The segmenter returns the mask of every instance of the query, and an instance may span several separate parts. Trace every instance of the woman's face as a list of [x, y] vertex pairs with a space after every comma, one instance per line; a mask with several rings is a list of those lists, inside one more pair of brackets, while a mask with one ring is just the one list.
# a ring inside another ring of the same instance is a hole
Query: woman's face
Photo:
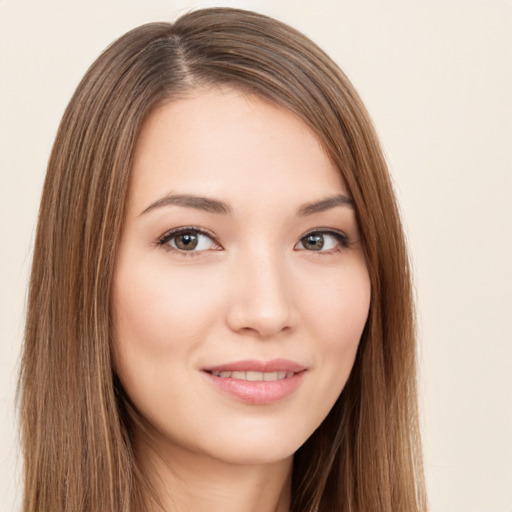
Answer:
[[117, 258], [113, 292], [116, 370], [128, 396], [149, 425], [161, 449], [184, 452], [234, 463], [265, 463], [289, 458], [323, 421], [344, 387], [352, 367], [370, 304], [370, 285], [354, 211], [342, 178], [309, 128], [291, 112], [257, 97], [226, 88], [197, 90], [188, 97], [162, 106], [147, 119], [137, 144], [124, 229]]

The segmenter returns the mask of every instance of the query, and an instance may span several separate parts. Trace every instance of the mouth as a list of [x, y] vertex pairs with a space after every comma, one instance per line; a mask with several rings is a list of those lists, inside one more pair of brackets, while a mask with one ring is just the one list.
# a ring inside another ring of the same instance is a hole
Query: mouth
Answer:
[[254, 360], [248, 361], [240, 361], [202, 369], [217, 390], [239, 401], [254, 405], [267, 405], [277, 402], [294, 393], [300, 385], [307, 370], [305, 366], [292, 361], [282, 359], [278, 359], [267, 362]]
[[293, 377], [296, 373], [291, 371], [260, 372], [256, 371], [211, 371], [210, 373], [216, 377], [225, 378], [229, 378], [253, 382], [273, 382], [287, 378]]

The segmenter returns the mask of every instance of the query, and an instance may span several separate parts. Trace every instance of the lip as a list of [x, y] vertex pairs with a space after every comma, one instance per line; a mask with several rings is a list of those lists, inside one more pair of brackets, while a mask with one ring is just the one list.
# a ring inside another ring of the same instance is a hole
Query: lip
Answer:
[[291, 360], [283, 359], [274, 359], [269, 361], [253, 360], [247, 360], [232, 362], [204, 368], [203, 370], [207, 372], [220, 371], [244, 371], [267, 372], [284, 371], [298, 373], [307, 370], [305, 366]]
[[[203, 369], [204, 374], [217, 389], [245, 403], [256, 405], [269, 405], [279, 401], [292, 394], [299, 386], [307, 370], [304, 365], [287, 359], [275, 359], [270, 361], [250, 360], [232, 362], [208, 367]], [[251, 381], [215, 375], [211, 372], [236, 372], [259, 372], [263, 373], [280, 372], [293, 373], [293, 375], [274, 381]]]

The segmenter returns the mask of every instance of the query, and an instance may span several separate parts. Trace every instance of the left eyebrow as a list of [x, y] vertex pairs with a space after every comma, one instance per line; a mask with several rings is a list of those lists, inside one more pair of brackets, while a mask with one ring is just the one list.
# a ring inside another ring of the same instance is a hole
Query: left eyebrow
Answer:
[[346, 195], [340, 194], [323, 199], [318, 201], [307, 203], [299, 208], [297, 212], [297, 216], [301, 217], [310, 215], [328, 210], [338, 206], [346, 206], [352, 209], [354, 208], [354, 203], [352, 199]]

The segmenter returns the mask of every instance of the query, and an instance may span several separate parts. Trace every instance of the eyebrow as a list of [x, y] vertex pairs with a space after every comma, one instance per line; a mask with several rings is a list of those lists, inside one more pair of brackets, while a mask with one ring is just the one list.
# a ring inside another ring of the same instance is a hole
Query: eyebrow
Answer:
[[323, 199], [323, 200], [307, 203], [298, 209], [297, 214], [300, 217], [322, 212], [333, 208], [339, 206], [345, 206], [349, 207], [353, 209], [354, 205], [353, 200], [349, 197], [343, 194], [339, 194]]
[[151, 211], [157, 208], [174, 205], [184, 207], [191, 208], [217, 214], [231, 214], [231, 209], [229, 205], [221, 201], [214, 199], [188, 194], [176, 194], [170, 193], [168, 194], [149, 205], [141, 214], [142, 215]]
[[[211, 213], [229, 215], [232, 211], [231, 207], [226, 203], [222, 201], [210, 198], [188, 194], [177, 194], [169, 193], [149, 205], [140, 215], [145, 214], [155, 209], [172, 205], [195, 209]], [[307, 203], [301, 206], [297, 211], [297, 216], [302, 217], [325, 211], [338, 206], [345, 206], [353, 208], [354, 204], [351, 198], [343, 194], [339, 194], [317, 201]]]

